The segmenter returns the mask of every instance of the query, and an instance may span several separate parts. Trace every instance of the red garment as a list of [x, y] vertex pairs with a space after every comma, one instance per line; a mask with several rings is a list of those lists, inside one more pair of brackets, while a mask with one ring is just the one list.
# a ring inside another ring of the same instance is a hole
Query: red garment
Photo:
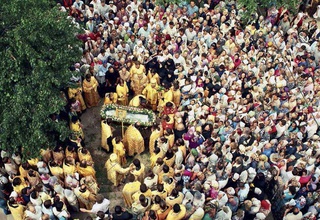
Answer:
[[162, 121], [162, 126], [163, 130], [166, 130], [168, 128], [173, 129], [174, 125], [174, 123], [169, 123], [165, 121]]
[[299, 181], [301, 185], [301, 187], [307, 186], [305, 185], [310, 181], [311, 177], [311, 175], [307, 176], [304, 177], [302, 175], [299, 180]]

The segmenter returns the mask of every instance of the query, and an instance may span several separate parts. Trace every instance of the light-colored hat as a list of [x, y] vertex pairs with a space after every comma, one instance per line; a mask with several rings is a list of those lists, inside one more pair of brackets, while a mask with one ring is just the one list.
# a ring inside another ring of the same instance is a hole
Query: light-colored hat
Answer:
[[260, 220], [264, 220], [266, 218], [265, 214], [264, 214], [260, 212], [258, 214], [257, 212], [255, 219]]
[[110, 161], [113, 162], [117, 160], [118, 158], [116, 154], [114, 153], [113, 152], [110, 156]]
[[228, 188], [227, 189], [227, 193], [230, 195], [234, 195], [235, 193], [235, 192], [234, 188], [230, 187]]

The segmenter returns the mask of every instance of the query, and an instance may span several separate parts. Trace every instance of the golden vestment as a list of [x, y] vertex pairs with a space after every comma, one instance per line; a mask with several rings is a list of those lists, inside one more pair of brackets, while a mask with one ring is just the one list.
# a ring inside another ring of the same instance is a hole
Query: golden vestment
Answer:
[[97, 91], [98, 83], [95, 77], [91, 76], [91, 78], [90, 82], [85, 79], [83, 82], [83, 88], [85, 101], [87, 105], [88, 108], [95, 106], [98, 106], [99, 100], [99, 95]]
[[157, 159], [159, 158], [163, 158], [164, 156], [163, 150], [162, 152], [161, 150], [158, 154], [153, 153], [152, 155], [151, 153], [150, 160], [150, 167], [153, 168], [154, 168], [154, 167], [156, 164]]
[[135, 94], [135, 95], [139, 95], [143, 93], [142, 92], [147, 85], [148, 84], [148, 80], [146, 76], [144, 74], [142, 75], [134, 74], [132, 77], [131, 82], [131, 86]]
[[82, 111], [86, 109], [86, 105], [82, 95], [82, 88], [80, 87], [76, 87], [78, 88], [69, 88], [68, 91], [68, 95], [69, 99], [74, 98], [79, 101], [81, 105], [81, 109]]
[[150, 83], [143, 89], [142, 93], [146, 98], [148, 102], [151, 106], [153, 111], [155, 111], [157, 109], [158, 97], [158, 92], [157, 87], [159, 86], [156, 86], [153, 88]]
[[130, 74], [131, 78], [135, 75], [145, 75], [145, 71], [146, 71], [144, 66], [142, 65], [141, 64], [139, 68], [136, 68], [136, 65], [133, 65], [130, 70]]
[[181, 209], [179, 213], [174, 213], [173, 209], [172, 211], [171, 209], [167, 216], [166, 220], [179, 220], [183, 219], [186, 213], [186, 209], [184, 205], [180, 205], [180, 209]]
[[128, 172], [130, 168], [122, 168], [118, 162], [116, 161], [119, 159], [115, 158], [115, 160], [108, 159], [106, 163], [105, 162], [105, 167], [107, 171], [107, 176], [110, 181], [115, 185], [113, 186], [118, 186], [123, 178], [123, 175]]
[[174, 206], [174, 204], [179, 203], [177, 204], [181, 204], [183, 200], [184, 196], [185, 195], [181, 192], [180, 191], [178, 197], [175, 198], [171, 196], [167, 197], [166, 200], [167, 205]]
[[147, 76], [150, 83], [151, 79], [155, 79], [158, 85], [160, 85], [160, 78], [158, 74], [159, 73], [155, 73], [153, 76], [150, 72], [147, 74]]
[[11, 207], [8, 202], [8, 206], [14, 220], [20, 220], [24, 219], [24, 212], [26, 208], [26, 207], [20, 204], [13, 204]]
[[76, 166], [77, 171], [80, 175], [82, 177], [91, 176], [95, 178], [95, 176], [96, 172], [92, 166], [87, 166], [86, 168], [82, 167], [81, 167], [79, 163], [77, 163], [77, 168]]
[[70, 127], [71, 131], [73, 131], [76, 135], [78, 137], [82, 137], [80, 138], [84, 139], [84, 133], [82, 128], [81, 125], [80, 121], [78, 121], [74, 123], [72, 122], [70, 122]]
[[132, 197], [133, 201], [136, 202], [134, 201], [139, 201], [139, 196], [142, 194], [146, 197], [147, 197], [151, 198], [152, 196], [152, 191], [149, 189], [144, 193], [141, 193], [141, 191], [139, 191], [133, 194]]
[[146, 97], [142, 95], [138, 95], [136, 96], [135, 96], [130, 100], [129, 105], [130, 106], [136, 107], [140, 107], [140, 97], [144, 98]]
[[50, 166], [49, 164], [49, 167], [51, 174], [55, 176], [61, 180], [65, 179], [64, 178], [64, 173], [63, 168], [62, 168], [59, 166]]
[[125, 81], [123, 86], [122, 87], [119, 83], [116, 88], [116, 92], [118, 96], [118, 102], [116, 102], [120, 105], [126, 105], [124, 106], [128, 105], [128, 94], [129, 90], [126, 82]]
[[81, 192], [79, 189], [81, 188], [77, 188], [73, 190], [78, 199], [80, 203], [80, 207], [83, 206], [84, 206], [86, 209], [91, 210], [93, 205], [96, 201], [96, 196], [93, 194], [88, 190], [84, 191], [86, 192]]
[[175, 161], [175, 154], [174, 156], [169, 159], [166, 158], [166, 156], [163, 160], [166, 165], [170, 167], [172, 167]]
[[73, 175], [74, 174], [76, 170], [76, 166], [75, 165], [65, 164], [65, 161], [63, 164], [63, 171], [65, 176], [69, 175]]
[[164, 190], [161, 192], [157, 191], [159, 190], [155, 190], [153, 191], [152, 192], [152, 198], [153, 198], [157, 195], [161, 197], [161, 199], [165, 200], [167, 196], [168, 195], [166, 190]]
[[139, 170], [134, 169], [134, 170], [131, 171], [131, 173], [136, 177], [134, 178], [140, 182], [143, 182], [144, 181], [145, 173], [145, 168], [144, 164], [141, 163], [141, 166]]
[[130, 125], [127, 129], [125, 133], [123, 143], [124, 141], [124, 145], [126, 148], [126, 152], [127, 152], [129, 156], [133, 156], [135, 153], [139, 154], [143, 152], [145, 150], [144, 141], [144, 140], [140, 132], [134, 125]]
[[107, 143], [107, 139], [110, 137], [112, 137], [112, 131], [111, 126], [106, 123], [105, 124], [102, 120], [101, 122], [101, 147], [108, 151], [109, 151], [109, 147]]
[[125, 184], [125, 185], [122, 192], [125, 203], [127, 207], [131, 207], [133, 200], [132, 195], [137, 192], [140, 191], [140, 187], [141, 183], [139, 181], [135, 181]]
[[86, 164], [90, 163], [88, 164], [93, 164], [93, 160], [91, 155], [89, 151], [88, 150], [87, 154], [83, 154], [82, 151], [82, 147], [78, 149], [78, 155], [79, 161], [83, 161], [84, 160], [88, 163]]
[[123, 166], [123, 165], [127, 164], [126, 163], [125, 151], [123, 143], [121, 141], [117, 144], [115, 141], [115, 139], [114, 137], [112, 141], [113, 147], [113, 153], [115, 153], [117, 155], [119, 164]]
[[12, 179], [18, 178], [22, 181], [21, 182], [19, 185], [13, 186], [13, 190], [16, 192], [17, 192], [18, 195], [21, 195], [21, 190], [26, 187], [28, 186], [23, 177], [19, 176], [17, 176]]
[[149, 149], [150, 155], [154, 154], [155, 144], [156, 140], [159, 138], [161, 133], [160, 134], [160, 130], [156, 129], [153, 131], [152, 132], [150, 136], [149, 143]]
[[166, 103], [168, 102], [172, 102], [173, 100], [173, 93], [171, 89], [169, 89], [169, 90], [163, 93], [161, 97], [160, 99], [159, 97], [159, 101], [158, 108], [159, 106], [159, 111], [162, 112]]
[[[104, 101], [104, 105], [111, 104], [117, 104], [118, 98], [118, 97], [117, 93], [109, 93], [109, 97], [108, 95], [106, 95]], [[110, 97], [111, 95], [112, 97], [111, 99]]]

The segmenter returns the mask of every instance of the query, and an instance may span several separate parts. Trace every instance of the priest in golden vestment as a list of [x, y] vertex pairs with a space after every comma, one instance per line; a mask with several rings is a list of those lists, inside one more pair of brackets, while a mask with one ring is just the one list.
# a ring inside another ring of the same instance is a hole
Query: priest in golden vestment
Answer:
[[84, 99], [82, 95], [82, 89], [80, 81], [79, 82], [78, 81], [76, 85], [75, 83], [75, 87], [69, 87], [68, 90], [68, 98], [70, 99], [74, 98], [80, 102], [81, 106], [81, 111], [84, 111], [86, 109], [86, 105]]
[[130, 125], [127, 129], [124, 136], [124, 145], [129, 156], [133, 156], [135, 153], [139, 154], [143, 152], [145, 150], [144, 141], [144, 140], [140, 132], [137, 128], [138, 125], [139, 127], [139, 123], [135, 123], [135, 124]]
[[126, 105], [124, 106], [128, 105], [128, 96], [129, 90], [127, 84], [124, 80], [120, 79], [120, 81], [116, 88], [116, 92], [118, 96], [117, 104], [118, 103], [120, 105]]
[[142, 163], [141, 163], [139, 159], [134, 159], [131, 165], [129, 166], [133, 168], [131, 169], [130, 173], [134, 175], [136, 180], [140, 181], [138, 182], [143, 182], [145, 177], [145, 165]]
[[112, 120], [109, 118], [105, 120], [102, 120], [101, 123], [101, 147], [106, 150], [109, 151], [111, 151], [112, 147], [112, 139], [113, 133], [112, 135], [113, 129], [111, 126], [111, 124]]
[[122, 167], [124, 164], [125, 166], [126, 162], [125, 149], [120, 136], [118, 136], [112, 139], [113, 150], [113, 154], [114, 153], [116, 154], [118, 158], [118, 161]]
[[149, 143], [149, 150], [151, 156], [154, 152], [155, 146], [157, 140], [160, 136], [161, 132], [160, 131], [160, 127], [156, 124], [152, 126], [151, 131], [152, 131], [150, 136]]
[[146, 105], [146, 97], [143, 95], [136, 95], [138, 96], [134, 96], [131, 100], [130, 99], [129, 106], [136, 107], [144, 108]]
[[95, 176], [96, 172], [92, 166], [88, 165], [86, 161], [85, 160], [81, 160], [83, 161], [78, 162], [76, 166], [76, 169], [78, 173], [79, 173], [81, 177], [91, 176], [95, 178]]
[[84, 98], [88, 108], [95, 107], [93, 106], [98, 106], [99, 100], [100, 100], [99, 95], [97, 90], [98, 84], [98, 83], [94, 76], [91, 76], [91, 74], [87, 74], [84, 81], [83, 80], [83, 84]]
[[127, 207], [131, 207], [132, 203], [134, 202], [132, 197], [135, 193], [140, 191], [140, 187], [141, 183], [139, 181], [135, 180], [135, 178], [133, 174], [129, 174], [127, 179], [128, 179], [129, 182], [125, 184], [125, 185], [122, 192], [125, 203]]
[[173, 100], [173, 93], [171, 89], [170, 90], [170, 86], [171, 85], [167, 84], [166, 83], [164, 91], [161, 93], [160, 94], [158, 107], [158, 111], [161, 112], [162, 112], [164, 108], [166, 103], [168, 102], [172, 102]]
[[140, 65], [142, 64], [138, 61], [136, 61], [132, 67], [130, 69], [130, 74], [131, 78], [136, 74], [140, 75], [144, 75], [146, 74], [146, 70], [144, 65]]
[[105, 164], [105, 167], [107, 171], [107, 176], [110, 181], [115, 185], [113, 186], [118, 186], [123, 179], [124, 178], [124, 174], [128, 173], [130, 171], [130, 167], [126, 168], [122, 168], [120, 164], [118, 162], [118, 158], [116, 154], [114, 153], [113, 152], [110, 156], [110, 157]]
[[89, 210], [91, 210], [93, 205], [96, 201], [96, 195], [95, 195], [88, 190], [86, 184], [85, 186], [84, 184], [80, 186], [75, 189], [74, 188], [74, 192], [77, 197], [79, 202], [80, 202], [80, 207], [83, 207]]
[[113, 104], [117, 104], [118, 100], [118, 96], [117, 93], [111, 92], [109, 93], [107, 93], [105, 94], [104, 105]]
[[142, 93], [146, 98], [147, 100], [149, 105], [151, 105], [152, 110], [155, 111], [157, 110], [158, 96], [158, 86], [156, 80], [157, 79], [151, 79], [150, 83], [146, 86], [142, 92]]
[[155, 72], [155, 69], [149, 69], [149, 71], [147, 75], [149, 81], [150, 83], [152, 79], [155, 79], [157, 84], [160, 85], [160, 78], [158, 74], [158, 73]]
[[147, 85], [148, 83], [148, 79], [146, 75], [144, 74], [134, 74], [131, 79], [131, 86], [134, 92], [135, 96], [138, 95], [142, 94], [142, 92]]

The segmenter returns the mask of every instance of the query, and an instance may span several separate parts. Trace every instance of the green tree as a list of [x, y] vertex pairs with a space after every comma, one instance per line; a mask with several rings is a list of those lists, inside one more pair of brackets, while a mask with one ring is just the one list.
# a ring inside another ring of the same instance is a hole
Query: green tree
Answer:
[[76, 39], [75, 35], [79, 30], [67, 18], [67, 14], [59, 11], [54, 2], [47, 0], [30, 0], [26, 1], [16, 0], [2, 0], [0, 7], [0, 54], [1, 58], [0, 63], [1, 70], [0, 81], [0, 90], [1, 94], [0, 105], [0, 134], [1, 148], [13, 152], [23, 147], [23, 153], [29, 157], [38, 156], [41, 148], [46, 147], [54, 147], [57, 137], [62, 140], [66, 138], [69, 132], [66, 122], [61, 121], [57, 122], [51, 119], [49, 115], [58, 113], [66, 104], [61, 95], [61, 90], [65, 88], [72, 74], [69, 68], [76, 61], [80, 59], [80, 41]]
[[301, 0], [239, 0], [237, 1], [240, 7], [241, 7], [245, 6], [246, 10], [244, 14], [243, 15], [243, 19], [242, 21], [246, 22], [251, 19], [250, 18], [251, 15], [257, 13], [260, 15], [265, 15], [268, 9], [274, 6], [277, 8], [283, 7], [287, 9], [292, 13], [296, 13], [300, 5]]

